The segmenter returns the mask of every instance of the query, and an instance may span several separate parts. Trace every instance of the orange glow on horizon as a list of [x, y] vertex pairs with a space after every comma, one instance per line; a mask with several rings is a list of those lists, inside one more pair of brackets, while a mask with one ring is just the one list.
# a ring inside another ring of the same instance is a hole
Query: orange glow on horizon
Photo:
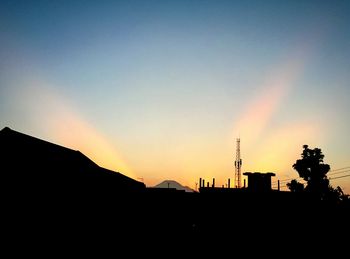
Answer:
[[85, 120], [74, 110], [72, 105], [57, 93], [55, 93], [49, 85], [39, 80], [27, 80], [32, 83], [26, 85], [26, 89], [21, 89], [17, 93], [19, 100], [24, 100], [21, 104], [30, 117], [37, 121], [37, 125], [42, 125], [49, 138], [45, 140], [76, 150], [78, 150], [88, 157], [97, 164], [102, 167], [121, 173], [130, 177], [134, 176], [132, 171], [120, 154], [96, 129]]
[[263, 172], [272, 171], [276, 173], [276, 176], [283, 176], [290, 173], [298, 175], [291, 166], [299, 158], [302, 151], [302, 146], [306, 141], [310, 141], [315, 138], [319, 138], [321, 133], [317, 130], [318, 126], [304, 122], [299, 124], [287, 125], [277, 130], [272, 134], [268, 135], [258, 149], [246, 151], [250, 154], [249, 158], [252, 162], [251, 164], [245, 165], [246, 171], [254, 171], [254, 169], [258, 169]]

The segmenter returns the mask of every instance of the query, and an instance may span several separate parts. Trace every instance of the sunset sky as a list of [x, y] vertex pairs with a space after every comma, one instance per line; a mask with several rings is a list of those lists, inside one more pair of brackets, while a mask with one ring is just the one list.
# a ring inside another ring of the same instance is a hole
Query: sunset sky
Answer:
[[299, 177], [292, 165], [299, 158], [304, 144], [321, 149], [325, 156], [324, 162], [330, 165], [332, 170], [345, 169], [328, 173], [333, 187], [339, 186], [350, 195], [350, 177], [342, 177], [350, 174], [350, 1], [223, 1], [217, 0], [177, 1], [30, 1], [2, 0], [0, 6], [0, 128], [7, 127], [72, 149], [79, 150], [101, 166], [119, 172], [153, 186], [164, 180], [175, 180], [194, 189], [200, 176], [210, 182], [213, 177], [219, 187], [234, 177], [236, 138], [241, 138], [242, 171], [275, 172], [273, 181]]

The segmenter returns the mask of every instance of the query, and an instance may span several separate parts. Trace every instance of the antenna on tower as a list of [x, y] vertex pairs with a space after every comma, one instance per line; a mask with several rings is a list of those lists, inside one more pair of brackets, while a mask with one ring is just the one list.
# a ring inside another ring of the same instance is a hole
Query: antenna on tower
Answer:
[[240, 156], [240, 138], [237, 138], [236, 141], [236, 152], [235, 169], [235, 182], [236, 188], [241, 188], [241, 172], [242, 160]]

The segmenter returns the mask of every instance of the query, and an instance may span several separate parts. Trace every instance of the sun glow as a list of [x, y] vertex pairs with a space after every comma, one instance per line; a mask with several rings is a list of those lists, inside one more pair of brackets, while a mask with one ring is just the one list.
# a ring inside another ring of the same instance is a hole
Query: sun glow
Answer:
[[[309, 139], [316, 134], [316, 126], [311, 126], [308, 122], [289, 125], [281, 125], [273, 129], [268, 129], [274, 116], [283, 105], [283, 102], [288, 98], [288, 94], [292, 91], [296, 81], [301, 75], [306, 62], [302, 54], [306, 51], [299, 51], [297, 55], [291, 55], [286, 63], [279, 66], [277, 70], [272, 72], [270, 77], [259, 87], [260, 93], [248, 103], [240, 118], [236, 122], [233, 128], [233, 136], [230, 138], [235, 139], [238, 135], [242, 140], [244, 153], [249, 155], [249, 163], [244, 163], [244, 170], [249, 171], [260, 171], [265, 172], [274, 170], [283, 172], [290, 171], [291, 164], [287, 164], [286, 158], [295, 154], [296, 150], [301, 148], [295, 143], [304, 139]], [[284, 164], [280, 164], [282, 160]]]
[[22, 100], [19, 104], [20, 109], [25, 113], [25, 117], [32, 121], [33, 125], [40, 125], [40, 131], [43, 131], [46, 136], [44, 137], [36, 135], [37, 137], [81, 152], [87, 156], [97, 164], [108, 169], [119, 172], [133, 178], [133, 172], [127, 164], [122, 156], [93, 125], [83, 118], [65, 98], [53, 90], [54, 88], [42, 80], [27, 80], [26, 86], [16, 90], [17, 100]]

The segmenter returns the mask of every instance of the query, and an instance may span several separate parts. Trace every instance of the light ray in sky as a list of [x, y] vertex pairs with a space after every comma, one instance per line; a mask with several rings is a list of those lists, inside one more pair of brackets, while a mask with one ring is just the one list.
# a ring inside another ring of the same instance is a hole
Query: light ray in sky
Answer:
[[[215, 176], [218, 186], [234, 176], [235, 138], [241, 137], [242, 171], [275, 171], [286, 176], [295, 174], [291, 167], [299, 155], [303, 144], [321, 148], [332, 168], [349, 166], [349, 100], [349, 74], [350, 60], [349, 5], [347, 1], [289, 1], [282, 3], [275, 1], [219, 1], [190, 1], [149, 1], [74, 2], [68, 2], [53, 4], [39, 1], [2, 1], [0, 11], [0, 116], [3, 126], [80, 151], [102, 166], [131, 176], [143, 177], [145, 185], [152, 186], [166, 179], [178, 181], [193, 188], [200, 176], [210, 182]], [[337, 181], [349, 193], [350, 178], [341, 178]]]
[[[19, 88], [15, 91], [16, 99], [21, 101], [17, 104], [19, 110], [25, 114], [22, 115], [28, 119], [32, 124], [41, 125], [41, 129], [47, 132], [47, 138], [43, 140], [48, 140], [56, 144], [62, 145], [72, 149], [78, 150], [83, 153], [96, 163], [101, 166], [114, 171], [120, 172], [130, 177], [134, 177], [132, 170], [127, 164], [121, 154], [107, 140], [93, 125], [85, 120], [63, 96], [54, 91], [50, 85], [42, 80], [26, 78], [26, 82], [25, 86]], [[42, 139], [42, 136], [36, 136]]]
[[235, 124], [233, 131], [236, 137], [240, 136], [245, 139], [246, 145], [255, 145], [263, 136], [264, 131], [271, 121], [274, 115], [278, 110], [283, 102], [288, 96], [288, 94], [292, 89], [295, 82], [302, 73], [305, 63], [305, 58], [302, 57], [301, 53], [298, 55], [292, 54], [285, 63], [276, 67], [262, 84], [258, 87], [259, 91], [257, 95], [252, 97], [252, 100], [248, 101], [247, 106]]

